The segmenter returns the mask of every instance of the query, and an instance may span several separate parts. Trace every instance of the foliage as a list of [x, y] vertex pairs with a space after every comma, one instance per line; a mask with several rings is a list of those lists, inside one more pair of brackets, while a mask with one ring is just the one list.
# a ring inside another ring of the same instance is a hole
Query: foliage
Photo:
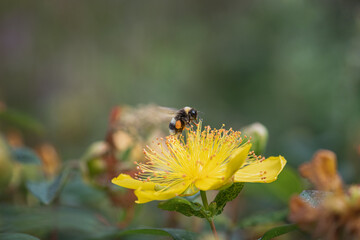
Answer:
[[297, 229], [298, 229], [296, 225], [294, 224], [287, 224], [289, 225], [285, 225], [277, 227], [276, 227], [266, 232], [259, 240], [270, 240], [281, 235], [288, 233]]
[[199, 217], [204, 218], [206, 217], [206, 213], [205, 210], [201, 204], [194, 202], [188, 201], [187, 199], [179, 197], [178, 197], [170, 199], [164, 202], [159, 203], [158, 207], [161, 209], [169, 211], [175, 211], [189, 217], [191, 216], [195, 216]]
[[24, 147], [17, 147], [12, 149], [12, 154], [14, 159], [19, 162], [23, 164], [41, 164], [41, 160], [39, 158], [34, 152], [34, 151], [28, 148]]
[[0, 239], [5, 240], [39, 240], [39, 238], [37, 238], [28, 234], [18, 233], [0, 233]]
[[235, 199], [239, 194], [243, 188], [244, 187], [244, 183], [234, 183], [229, 187], [225, 189], [220, 191], [217, 195], [214, 200], [210, 205], [210, 209], [214, 209], [214, 215], [218, 215], [222, 213], [227, 202], [229, 202]]
[[178, 240], [192, 240], [196, 239], [195, 234], [190, 232], [178, 229], [160, 228], [140, 228], [138, 229], [132, 229], [121, 231], [117, 233], [114, 233], [113, 236], [119, 237], [123, 236], [132, 235], [141, 236], [145, 234], [146, 235], [167, 236], [169, 236], [173, 238], [171, 239]]
[[253, 215], [247, 217], [240, 221], [238, 225], [240, 228], [244, 228], [272, 223], [281, 222], [286, 220], [288, 214], [288, 210], [286, 209], [287, 210], [276, 211], [268, 213], [265, 213]]
[[42, 203], [46, 204], [50, 204], [55, 198], [59, 193], [61, 189], [64, 185], [66, 180], [67, 180], [69, 174], [69, 170], [65, 169], [64, 171], [51, 182], [50, 183], [46, 182], [27, 182], [27, 187], [31, 193], [35, 195]]

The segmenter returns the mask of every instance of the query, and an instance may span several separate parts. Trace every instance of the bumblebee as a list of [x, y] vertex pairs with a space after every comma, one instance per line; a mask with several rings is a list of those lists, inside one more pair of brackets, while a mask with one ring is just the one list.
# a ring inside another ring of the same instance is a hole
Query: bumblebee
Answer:
[[197, 114], [198, 116], [197, 110], [188, 106], [181, 109], [176, 112], [174, 117], [171, 120], [169, 124], [169, 131], [171, 135], [181, 134], [185, 127], [185, 126], [190, 125], [190, 124], [196, 122], [197, 124]]

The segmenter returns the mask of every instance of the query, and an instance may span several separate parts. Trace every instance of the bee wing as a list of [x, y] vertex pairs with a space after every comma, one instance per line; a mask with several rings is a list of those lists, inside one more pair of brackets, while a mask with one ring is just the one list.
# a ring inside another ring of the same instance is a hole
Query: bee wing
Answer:
[[169, 117], [173, 117], [177, 114], [178, 110], [178, 109], [166, 107], [158, 106], [158, 109], [159, 113], [163, 114], [164, 115], [168, 115]]
[[158, 106], [153, 104], [138, 109], [136, 116], [137, 120], [141, 120], [144, 124], [149, 121], [160, 124], [160, 123], [167, 122], [169, 123], [171, 120], [176, 114], [178, 110], [170, 108]]

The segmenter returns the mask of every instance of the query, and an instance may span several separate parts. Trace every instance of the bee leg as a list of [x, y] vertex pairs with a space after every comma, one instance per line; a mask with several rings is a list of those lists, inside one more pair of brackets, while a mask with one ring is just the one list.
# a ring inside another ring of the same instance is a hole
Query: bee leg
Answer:
[[190, 120], [192, 121], [190, 122], [196, 126], [198, 125], [198, 121], [195, 119], [196, 120]]

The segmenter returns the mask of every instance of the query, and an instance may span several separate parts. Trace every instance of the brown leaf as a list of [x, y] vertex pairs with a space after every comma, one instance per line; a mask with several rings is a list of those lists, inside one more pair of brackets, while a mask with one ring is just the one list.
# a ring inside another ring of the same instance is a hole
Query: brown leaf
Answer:
[[313, 225], [317, 220], [319, 215], [319, 209], [313, 207], [304, 201], [298, 196], [294, 196], [290, 199], [290, 203], [289, 210], [290, 210], [289, 219], [290, 221], [298, 224], [301, 229], [306, 230], [311, 230], [311, 229]]
[[315, 153], [311, 162], [301, 165], [299, 169], [301, 175], [311, 181], [315, 186], [317, 190], [332, 191], [336, 193], [339, 193], [343, 191], [342, 185], [342, 181], [340, 177], [337, 172], [337, 164], [336, 155], [332, 151], [326, 150], [320, 150]]

